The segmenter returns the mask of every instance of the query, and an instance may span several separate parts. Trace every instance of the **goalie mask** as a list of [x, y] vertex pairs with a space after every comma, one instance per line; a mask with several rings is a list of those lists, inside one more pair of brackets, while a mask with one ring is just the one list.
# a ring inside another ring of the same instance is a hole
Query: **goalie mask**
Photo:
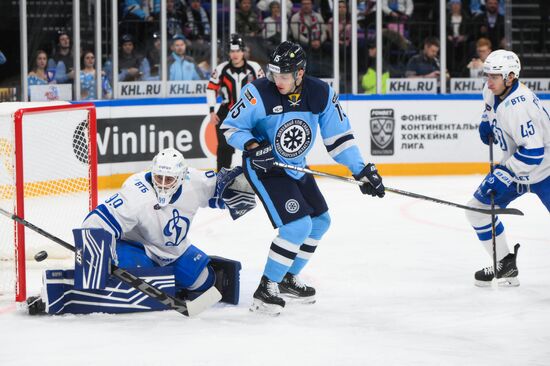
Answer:
[[158, 202], [161, 207], [166, 206], [170, 201], [174, 193], [179, 189], [188, 170], [187, 164], [182, 154], [178, 151], [172, 148], [168, 148], [163, 150], [156, 155], [153, 160], [153, 165], [151, 170], [153, 186], [157, 194]]

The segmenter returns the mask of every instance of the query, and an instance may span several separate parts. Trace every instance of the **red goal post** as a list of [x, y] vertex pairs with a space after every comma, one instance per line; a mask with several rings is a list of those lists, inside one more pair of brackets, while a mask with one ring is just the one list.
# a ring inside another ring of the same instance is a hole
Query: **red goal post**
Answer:
[[[9, 103], [0, 106], [0, 203], [3, 208], [72, 243], [69, 231], [81, 222], [85, 214], [97, 205], [97, 168], [96, 113], [94, 105], [90, 103], [77, 104], [59, 103]], [[4, 274], [0, 276], [0, 292], [9, 292], [9, 287], [14, 286], [16, 302], [24, 302], [27, 296], [26, 261], [31, 259], [37, 251], [46, 248], [51, 257], [71, 257], [71, 253], [62, 248], [55, 248], [45, 240], [25, 231], [24, 225], [9, 223], [13, 226], [12, 239], [0, 234], [0, 261], [4, 262]], [[11, 261], [13, 260], [14, 278], [9, 274]], [[1, 223], [0, 230], [6, 231], [6, 223]], [[8, 255], [11, 246], [13, 256]]]

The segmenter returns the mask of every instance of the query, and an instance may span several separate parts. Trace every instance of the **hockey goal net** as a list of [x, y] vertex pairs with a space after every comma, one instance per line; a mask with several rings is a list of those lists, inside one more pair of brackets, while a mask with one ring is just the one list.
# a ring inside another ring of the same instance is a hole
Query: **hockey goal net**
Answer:
[[[72, 229], [78, 227], [90, 209], [96, 206], [97, 194], [96, 116], [93, 104], [75, 104], [59, 103], [0, 103], [0, 207], [30, 222], [36, 226], [72, 244]], [[0, 299], [11, 299], [21, 303], [27, 299], [27, 267], [37, 267], [33, 262], [34, 255], [44, 249], [48, 254], [46, 261], [70, 259], [73, 253], [0, 214]], [[33, 283], [39, 286], [39, 273]]]

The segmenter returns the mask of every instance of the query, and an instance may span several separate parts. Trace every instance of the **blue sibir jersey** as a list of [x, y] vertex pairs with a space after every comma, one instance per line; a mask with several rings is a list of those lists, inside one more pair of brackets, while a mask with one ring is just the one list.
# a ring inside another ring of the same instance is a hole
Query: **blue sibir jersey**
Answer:
[[[338, 101], [338, 97], [330, 86], [325, 81], [305, 75], [301, 94], [280, 95], [275, 84], [266, 78], [260, 78], [245, 86], [241, 92], [241, 99], [232, 107], [220, 129], [226, 129], [225, 135], [229, 144], [238, 149], [243, 150], [245, 145], [252, 140], [269, 142], [274, 148], [273, 150], [277, 160], [287, 164], [302, 167], [306, 166], [306, 156], [313, 146], [318, 128], [328, 153], [335, 161], [348, 167], [356, 175], [366, 166], [354, 139], [349, 120]], [[296, 179], [301, 178], [305, 173], [286, 170], [287, 174]]]

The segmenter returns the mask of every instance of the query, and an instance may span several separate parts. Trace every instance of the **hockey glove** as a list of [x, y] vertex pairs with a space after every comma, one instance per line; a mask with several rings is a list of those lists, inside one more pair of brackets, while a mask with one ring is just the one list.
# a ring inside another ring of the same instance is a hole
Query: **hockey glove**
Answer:
[[492, 173], [488, 174], [484, 180], [478, 188], [478, 193], [488, 201], [490, 201], [491, 192], [494, 196], [495, 203], [500, 202], [506, 193], [515, 188], [513, 178], [514, 174], [506, 167], [501, 165], [497, 165]]
[[216, 192], [217, 199], [223, 201], [223, 205], [227, 207], [234, 221], [256, 207], [255, 194], [252, 188], [244, 176], [243, 171], [241, 167], [237, 167], [229, 171], [223, 167], [217, 175]]
[[275, 158], [273, 152], [273, 146], [265, 142], [263, 142], [257, 147], [247, 151], [247, 155], [250, 159], [250, 163], [252, 168], [256, 171], [266, 173], [271, 170], [275, 162]]
[[491, 125], [488, 121], [482, 121], [479, 126], [479, 130], [480, 138], [484, 144], [489, 145], [489, 142], [492, 137], [492, 139], [494, 144], [497, 144], [494, 137]]
[[381, 198], [385, 196], [385, 188], [382, 182], [382, 178], [378, 173], [377, 169], [375, 165], [371, 163], [368, 163], [359, 174], [353, 176], [357, 181], [367, 182], [359, 187], [363, 194], [368, 194], [372, 196], [377, 196]]

